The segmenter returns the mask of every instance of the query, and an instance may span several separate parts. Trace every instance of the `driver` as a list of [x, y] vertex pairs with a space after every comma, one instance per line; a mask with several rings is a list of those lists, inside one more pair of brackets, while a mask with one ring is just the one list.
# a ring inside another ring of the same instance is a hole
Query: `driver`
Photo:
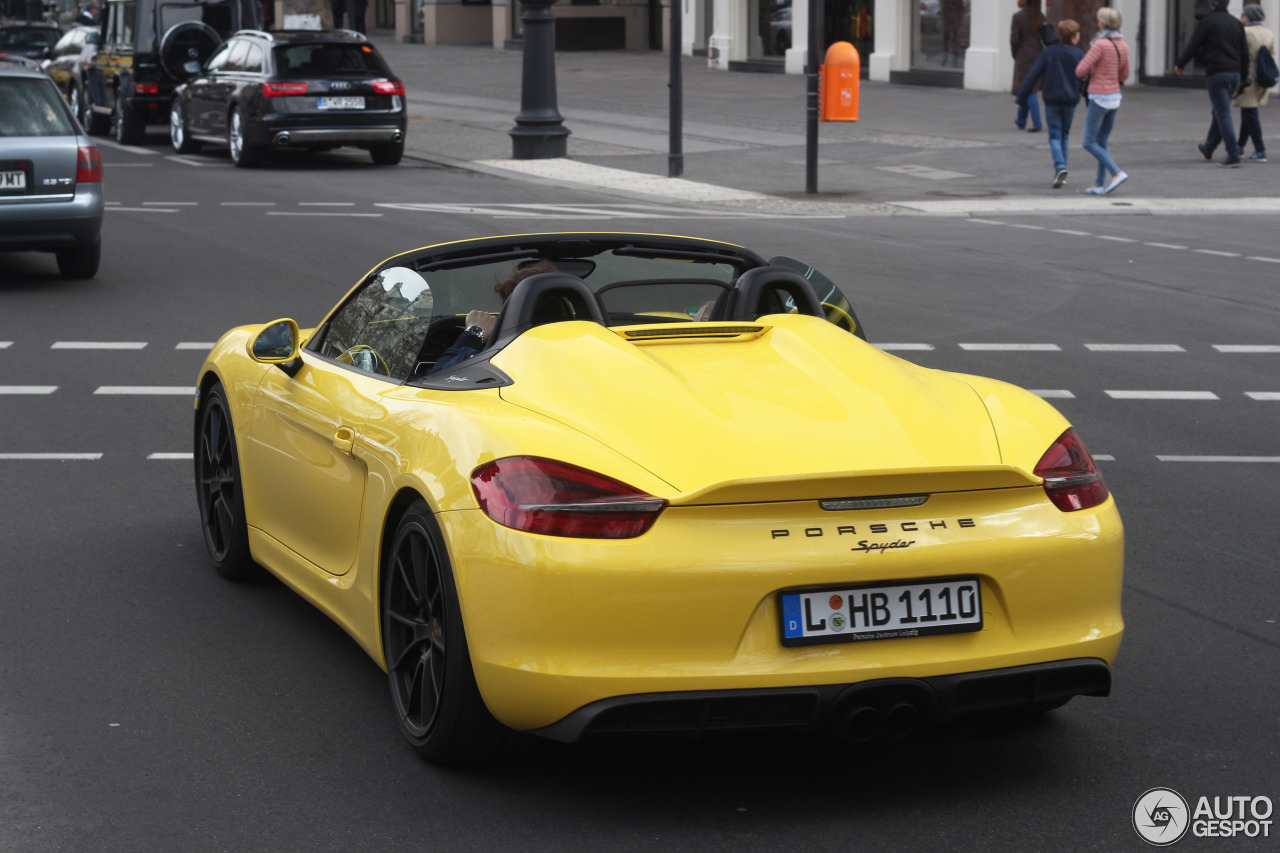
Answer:
[[[466, 316], [464, 323], [464, 330], [450, 347], [443, 352], [428, 374], [433, 374], [451, 367], [473, 356], [483, 348], [490, 337], [496, 324], [496, 318], [492, 313], [481, 310], [472, 310]], [[512, 272], [498, 281], [493, 290], [505, 303], [519, 282], [534, 275], [556, 271], [554, 267], [546, 263], [538, 263]]]

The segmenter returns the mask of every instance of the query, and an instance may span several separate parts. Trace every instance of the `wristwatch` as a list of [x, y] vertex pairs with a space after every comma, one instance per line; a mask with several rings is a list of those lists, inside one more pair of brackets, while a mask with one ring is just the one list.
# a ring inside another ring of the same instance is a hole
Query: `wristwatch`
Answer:
[[471, 335], [479, 339], [482, 344], [485, 342], [486, 338], [484, 331], [480, 326], [474, 324], [465, 329], [463, 333]]

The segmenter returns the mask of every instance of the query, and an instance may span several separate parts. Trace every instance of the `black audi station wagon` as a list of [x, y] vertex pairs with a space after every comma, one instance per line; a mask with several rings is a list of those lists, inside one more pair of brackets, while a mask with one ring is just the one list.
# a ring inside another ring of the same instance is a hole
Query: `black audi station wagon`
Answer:
[[233, 163], [240, 167], [255, 166], [271, 147], [300, 147], [322, 151], [347, 145], [368, 150], [375, 164], [392, 166], [402, 159], [407, 122], [403, 83], [396, 77], [373, 45], [354, 31], [277, 31], [243, 30], [233, 34], [204, 64], [188, 63], [190, 78], [177, 89], [171, 106], [170, 127], [172, 145], [179, 154], [194, 153], [205, 143], [227, 145]]

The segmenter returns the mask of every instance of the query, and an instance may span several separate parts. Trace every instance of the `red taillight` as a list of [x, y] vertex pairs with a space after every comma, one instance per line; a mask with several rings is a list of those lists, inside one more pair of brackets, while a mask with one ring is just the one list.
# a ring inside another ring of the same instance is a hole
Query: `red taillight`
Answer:
[[159, 94], [159, 84], [154, 82], [150, 83], [139, 83], [135, 84], [135, 93], [141, 95], [154, 95]]
[[308, 84], [305, 82], [264, 82], [262, 88], [262, 93], [264, 97], [278, 97], [304, 95], [308, 90]]
[[667, 504], [666, 500], [643, 493], [617, 480], [565, 463], [538, 457], [510, 457], [481, 465], [472, 474], [472, 487], [481, 508], [490, 518], [505, 526], [547, 535], [584, 538], [634, 538], [646, 532]]
[[1044, 487], [1049, 499], [1063, 512], [1076, 511], [1098, 505], [1107, 499], [1109, 492], [1104, 480], [1085, 446], [1072, 429], [1068, 429], [1047, 451], [1036, 466], [1034, 473], [1045, 480]]
[[78, 148], [78, 155], [76, 179], [76, 183], [86, 183], [103, 182], [103, 169], [99, 151], [95, 146], [83, 146]]
[[374, 91], [379, 94], [404, 96], [405, 92], [403, 83], [400, 81], [377, 81], [372, 83]]

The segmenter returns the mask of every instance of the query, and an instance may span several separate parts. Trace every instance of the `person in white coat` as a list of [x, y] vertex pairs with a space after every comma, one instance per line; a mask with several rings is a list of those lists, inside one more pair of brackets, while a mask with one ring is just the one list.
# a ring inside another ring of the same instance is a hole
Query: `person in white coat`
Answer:
[[1272, 57], [1276, 56], [1275, 37], [1269, 28], [1262, 25], [1266, 14], [1259, 4], [1249, 4], [1244, 7], [1241, 19], [1244, 23], [1249, 55], [1250, 83], [1241, 90], [1233, 100], [1233, 104], [1241, 109], [1240, 129], [1238, 142], [1242, 152], [1247, 141], [1252, 140], [1254, 153], [1246, 158], [1246, 162], [1267, 163], [1258, 108], [1266, 104], [1270, 91], [1257, 83], [1257, 56], [1261, 47], [1266, 46]]

